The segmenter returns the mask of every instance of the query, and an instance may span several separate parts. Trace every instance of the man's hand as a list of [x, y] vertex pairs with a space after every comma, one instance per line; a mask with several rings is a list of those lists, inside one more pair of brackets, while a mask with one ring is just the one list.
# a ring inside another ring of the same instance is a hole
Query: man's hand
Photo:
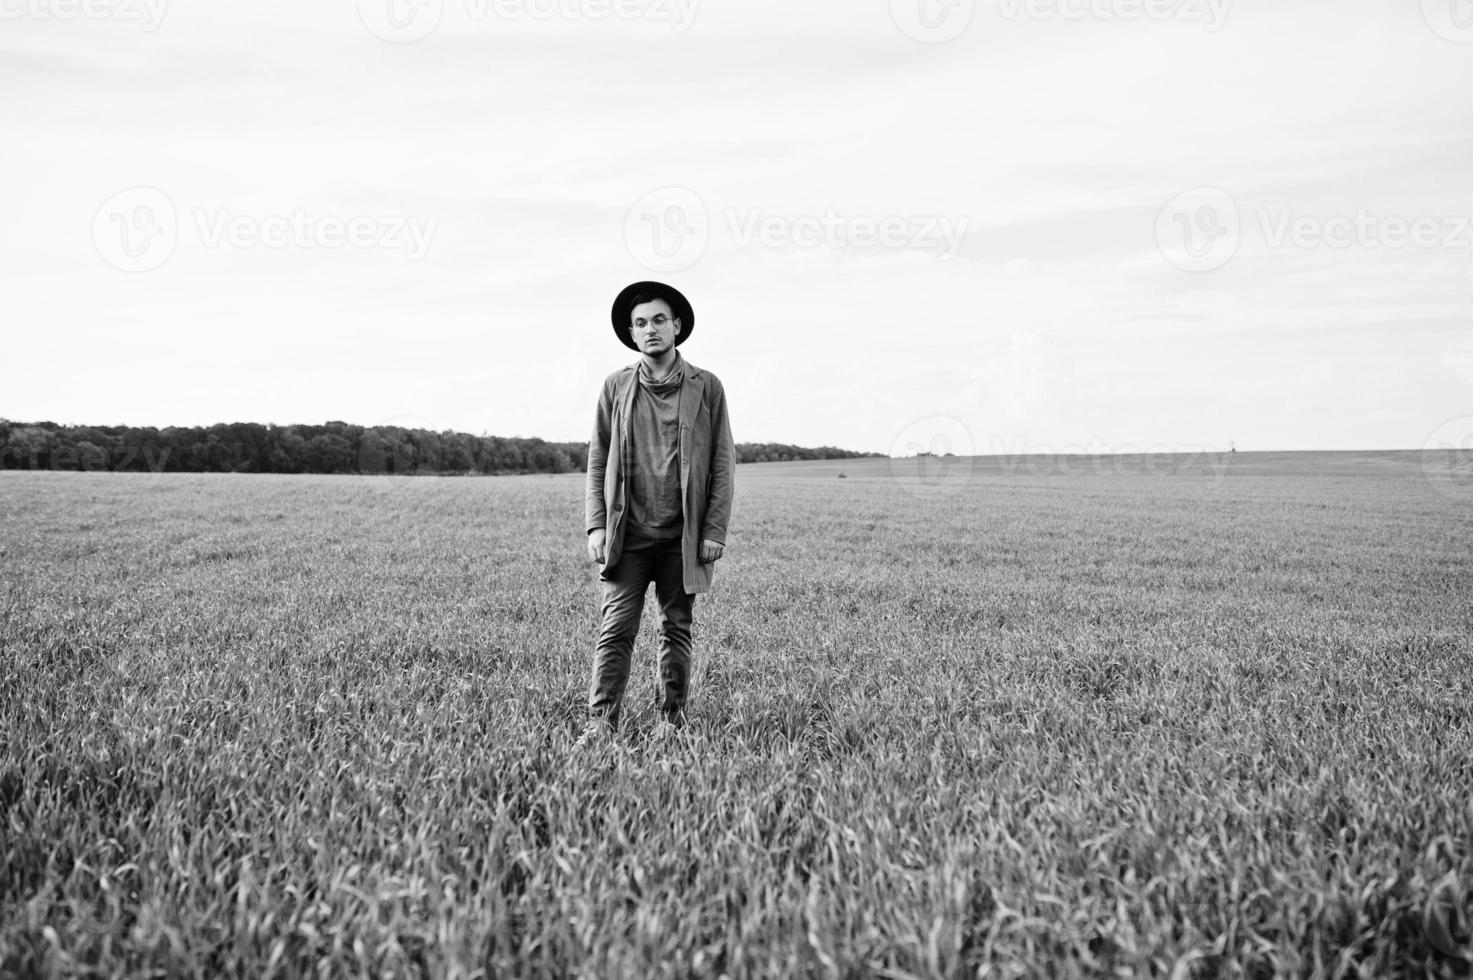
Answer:
[[590, 561], [601, 564], [605, 563], [606, 553], [606, 529], [598, 528], [588, 533], [587, 548]]
[[699, 548], [699, 559], [701, 563], [710, 564], [720, 559], [724, 551], [724, 544], [707, 539], [702, 539]]

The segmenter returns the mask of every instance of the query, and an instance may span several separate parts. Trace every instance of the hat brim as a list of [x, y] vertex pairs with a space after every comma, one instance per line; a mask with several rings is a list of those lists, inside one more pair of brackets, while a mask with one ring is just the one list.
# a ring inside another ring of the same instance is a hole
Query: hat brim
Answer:
[[614, 302], [611, 312], [611, 320], [614, 331], [622, 343], [632, 350], [639, 350], [631, 335], [630, 317], [635, 298], [639, 296], [662, 299], [670, 306], [672, 315], [680, 321], [681, 329], [674, 342], [678, 348], [693, 332], [695, 324], [694, 310], [682, 292], [667, 284], [653, 281], [634, 282], [620, 291]]

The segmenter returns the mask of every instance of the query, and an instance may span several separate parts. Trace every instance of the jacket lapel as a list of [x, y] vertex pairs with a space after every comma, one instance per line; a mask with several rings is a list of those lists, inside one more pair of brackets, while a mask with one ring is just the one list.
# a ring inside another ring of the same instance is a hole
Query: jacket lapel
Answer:
[[[631, 418], [635, 388], [637, 384], [637, 365], [626, 371], [617, 394], [620, 411], [621, 446], [626, 448], [630, 445], [632, 424]], [[627, 459], [621, 457], [621, 464], [627, 463]]]
[[[686, 440], [692, 429], [700, 406], [703, 400], [705, 382], [703, 372], [687, 361], [685, 365], [686, 371], [681, 387], [679, 408], [680, 434], [682, 440]], [[684, 453], [682, 453], [682, 471], [684, 467]]]

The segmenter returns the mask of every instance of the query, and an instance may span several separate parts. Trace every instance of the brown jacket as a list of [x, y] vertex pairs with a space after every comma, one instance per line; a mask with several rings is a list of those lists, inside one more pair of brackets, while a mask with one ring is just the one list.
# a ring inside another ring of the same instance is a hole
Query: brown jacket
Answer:
[[[679, 463], [683, 512], [682, 554], [685, 592], [709, 592], [715, 568], [699, 561], [699, 541], [706, 539], [725, 544], [734, 491], [735, 449], [729, 425], [724, 388], [715, 375], [686, 361], [680, 397]], [[629, 460], [630, 423], [638, 366], [633, 364], [610, 375], [603, 384], [588, 453], [586, 503], [586, 531], [606, 527], [606, 569], [615, 565], [621, 554], [628, 514], [625, 468]]]

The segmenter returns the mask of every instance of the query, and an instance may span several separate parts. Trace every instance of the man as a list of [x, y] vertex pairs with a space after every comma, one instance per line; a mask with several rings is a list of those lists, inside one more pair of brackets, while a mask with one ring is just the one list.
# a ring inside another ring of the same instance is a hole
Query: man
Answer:
[[662, 719], [656, 734], [664, 738], [684, 726], [689, 682], [694, 595], [710, 590], [715, 562], [723, 556], [732, 501], [735, 456], [723, 386], [716, 376], [686, 361], [677, 350], [694, 332], [694, 313], [685, 296], [666, 284], [645, 281], [621, 290], [612, 307], [613, 330], [622, 343], [640, 354], [639, 361], [610, 375], [603, 384], [588, 454], [586, 504], [588, 558], [601, 564], [602, 616], [590, 681], [589, 720], [579, 746], [616, 731], [647, 587], [654, 582], [658, 603]]

